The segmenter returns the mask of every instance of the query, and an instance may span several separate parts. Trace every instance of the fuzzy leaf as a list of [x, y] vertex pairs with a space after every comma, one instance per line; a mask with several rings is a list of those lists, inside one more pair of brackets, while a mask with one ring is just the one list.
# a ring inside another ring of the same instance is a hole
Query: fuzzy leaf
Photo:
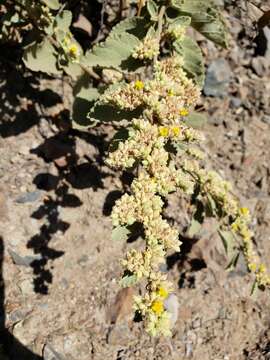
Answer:
[[137, 282], [137, 276], [135, 275], [125, 275], [125, 277], [124, 275], [120, 281], [120, 285], [123, 287], [129, 287], [133, 285]]
[[92, 67], [98, 66], [103, 67], [111, 67], [118, 68], [125, 59], [126, 61], [132, 53], [135, 47], [139, 44], [139, 40], [134, 36], [127, 33], [117, 35], [108, 38], [105, 42], [95, 46], [91, 52], [86, 53], [83, 63], [87, 66]]
[[231, 252], [233, 245], [235, 241], [233, 233], [230, 231], [228, 231], [218, 230], [218, 232], [222, 241], [226, 254], [229, 254]]
[[128, 135], [129, 133], [128, 129], [123, 127], [124, 128], [119, 129], [114, 136], [110, 144], [110, 146], [109, 151], [111, 152], [116, 151], [120, 143], [128, 139]]
[[185, 36], [177, 40], [173, 43], [174, 48], [179, 55], [183, 56], [184, 64], [184, 69], [191, 78], [201, 87], [203, 86], [204, 78], [204, 69], [203, 58], [201, 50], [196, 41], [187, 36]]
[[200, 113], [195, 112], [191, 112], [185, 119], [185, 123], [189, 126], [193, 127], [194, 128], [201, 128], [207, 121], [207, 117], [204, 115]]
[[72, 117], [75, 123], [81, 126], [87, 126], [91, 125], [89, 120], [87, 116], [89, 109], [94, 103], [100, 95], [98, 89], [92, 87], [90, 76], [86, 74], [80, 78], [75, 87], [74, 90], [75, 99], [73, 103]]
[[35, 71], [39, 71], [44, 72], [50, 74], [59, 74], [60, 70], [57, 67], [57, 55], [53, 46], [46, 37], [41, 43], [35, 43], [27, 47], [24, 52], [23, 56], [23, 60], [25, 64], [30, 70]]
[[147, 10], [150, 15], [152, 21], [157, 21], [158, 19], [158, 7], [154, 1], [152, 0], [148, 0], [147, 3]]
[[142, 114], [142, 109], [139, 108], [132, 111], [119, 110], [119, 109], [109, 104], [103, 104], [97, 103], [91, 110], [88, 114], [88, 118], [92, 122], [106, 122], [121, 121], [125, 119], [127, 120], [131, 120], [138, 117]]
[[70, 61], [69, 61], [67, 65], [63, 66], [62, 67], [66, 74], [68, 75], [74, 80], [78, 79], [79, 77], [83, 75], [83, 71], [79, 63], [74, 63]]
[[187, 16], [178, 16], [178, 17], [174, 19], [170, 19], [169, 22], [169, 30], [172, 30], [177, 27], [180, 26], [186, 27], [190, 25], [191, 21], [191, 17]]
[[119, 68], [122, 63], [126, 62], [131, 55], [136, 46], [140, 44], [140, 39], [145, 35], [147, 30], [145, 27], [145, 20], [140, 18], [131, 18], [123, 21], [113, 28], [109, 36], [104, 42], [97, 45], [91, 50], [87, 52], [84, 58], [83, 62], [86, 66], [93, 67], [97, 66], [104, 67], [108, 67]]
[[112, 234], [112, 240], [115, 241], [125, 241], [127, 240], [130, 233], [130, 231], [124, 226], [117, 226], [117, 227], [113, 229]]
[[240, 252], [236, 252], [232, 257], [230, 261], [229, 262], [229, 263], [226, 268], [226, 270], [230, 271], [236, 267], [240, 254]]
[[225, 27], [224, 20], [221, 14], [216, 6], [213, 1], [197, 0], [172, 0], [172, 7], [178, 10], [181, 15], [185, 15], [190, 16], [192, 20], [191, 25], [198, 31], [207, 38], [217, 44], [223, 47], [227, 47], [227, 35]]
[[42, 0], [43, 3], [51, 9], [54, 10], [58, 10], [60, 8], [60, 4], [58, 0]]
[[202, 223], [193, 217], [191, 223], [191, 224], [188, 230], [188, 236], [191, 238], [195, 235], [201, 230], [202, 224]]
[[67, 33], [71, 24], [72, 20], [72, 15], [71, 11], [65, 10], [64, 10], [58, 14], [55, 18], [55, 27], [65, 33]]

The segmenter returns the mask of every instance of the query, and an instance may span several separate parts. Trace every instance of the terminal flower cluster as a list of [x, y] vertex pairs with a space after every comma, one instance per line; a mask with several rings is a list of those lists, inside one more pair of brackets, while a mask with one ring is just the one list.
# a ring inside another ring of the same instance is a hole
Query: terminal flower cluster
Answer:
[[138, 80], [122, 86], [115, 90], [107, 90], [101, 98], [101, 102], [106, 103], [110, 103], [124, 110], [133, 110], [141, 106], [145, 109], [145, 113], [150, 117], [156, 118], [157, 122], [169, 125], [175, 125], [180, 124], [182, 118], [188, 114], [188, 108], [195, 104], [199, 98], [200, 94], [200, 89], [194, 84], [192, 80], [188, 78], [183, 69], [183, 59], [179, 56], [173, 56], [161, 61], [157, 61], [154, 70], [154, 78], [143, 82]]

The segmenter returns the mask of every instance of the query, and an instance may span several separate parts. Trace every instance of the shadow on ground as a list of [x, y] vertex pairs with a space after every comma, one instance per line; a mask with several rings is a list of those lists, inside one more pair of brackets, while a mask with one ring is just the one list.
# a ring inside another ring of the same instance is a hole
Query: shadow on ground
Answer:
[[4, 244], [3, 239], [4, 238], [0, 237], [0, 360], [42, 360], [42, 357], [38, 356], [29, 350], [14, 337], [5, 327], [5, 311], [4, 307], [5, 301], [5, 289], [2, 268], [4, 253]]

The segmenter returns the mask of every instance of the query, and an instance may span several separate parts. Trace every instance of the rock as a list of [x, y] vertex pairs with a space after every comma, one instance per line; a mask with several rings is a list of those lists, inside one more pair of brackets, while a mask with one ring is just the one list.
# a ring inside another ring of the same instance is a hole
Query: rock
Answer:
[[38, 191], [28, 192], [27, 192], [21, 195], [15, 200], [17, 204], [18, 203], [21, 204], [30, 202], [34, 202], [40, 199], [42, 192], [37, 190]]
[[134, 290], [131, 288], [123, 288], [117, 293], [114, 304], [108, 309], [107, 318], [110, 323], [114, 323], [118, 322], [122, 320], [126, 320], [126, 318], [132, 315], [132, 309]]
[[174, 294], [170, 294], [166, 300], [164, 301], [164, 305], [166, 309], [171, 315], [171, 327], [173, 328], [178, 318], [179, 304], [177, 296]]
[[119, 324], [112, 327], [110, 329], [107, 336], [107, 340], [108, 344], [115, 346], [124, 346], [128, 343], [130, 343], [131, 339], [134, 335], [131, 333], [130, 329], [126, 323], [121, 323], [123, 324]]
[[19, 287], [23, 295], [32, 295], [33, 293], [33, 284], [32, 280], [28, 279], [26, 279], [24, 280], [19, 283]]
[[270, 115], [265, 115], [262, 117], [262, 121], [265, 123], [270, 124]]
[[228, 63], [225, 59], [221, 58], [220, 59], [214, 60], [209, 66], [207, 70], [204, 88], [204, 94], [208, 96], [221, 97], [226, 96], [227, 92], [228, 85], [231, 77], [231, 71], [230, 67]]
[[8, 209], [7, 205], [6, 198], [3, 192], [0, 191], [0, 218], [3, 219], [7, 219], [8, 217]]
[[266, 25], [263, 29], [263, 31], [266, 41], [267, 44], [266, 49], [265, 57], [269, 59], [270, 57], [270, 28], [267, 26]]
[[267, 66], [267, 61], [264, 57], [260, 56], [259, 56], [252, 59], [251, 64], [252, 68], [258, 76], [263, 77], [265, 75], [268, 65]]
[[33, 261], [37, 260], [41, 260], [42, 258], [43, 257], [39, 254], [38, 254], [34, 256], [21, 256], [15, 252], [11, 249], [8, 249], [8, 251], [14, 263], [15, 264], [19, 266], [30, 266]]
[[242, 102], [240, 98], [236, 97], [231, 97], [230, 102], [230, 106], [234, 108], [239, 108], [241, 106]]
[[23, 320], [27, 315], [29, 313], [29, 309], [18, 309], [9, 314], [8, 315], [7, 317], [8, 321], [14, 324], [19, 322]]
[[61, 156], [63, 157], [60, 157], [54, 160], [55, 164], [60, 168], [63, 168], [67, 166], [68, 165], [68, 161], [66, 157], [65, 156]]
[[57, 352], [50, 344], [45, 344], [43, 350], [43, 359], [46, 360], [66, 360], [66, 358], [62, 355]]

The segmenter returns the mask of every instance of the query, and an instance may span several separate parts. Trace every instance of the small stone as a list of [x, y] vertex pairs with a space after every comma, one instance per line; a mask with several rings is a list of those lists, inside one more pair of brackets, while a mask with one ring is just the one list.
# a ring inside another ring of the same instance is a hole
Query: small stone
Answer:
[[234, 108], [239, 108], [241, 106], [242, 102], [240, 98], [236, 97], [231, 97], [230, 102], [230, 106]]
[[252, 68], [258, 76], [263, 77], [265, 73], [267, 66], [265, 57], [259, 56], [252, 59], [251, 64]]
[[82, 266], [82, 267], [85, 266], [89, 259], [89, 256], [85, 254], [81, 256], [78, 261], [78, 264]]
[[39, 254], [32, 256], [21, 256], [15, 252], [11, 249], [8, 249], [8, 251], [14, 263], [15, 264], [19, 266], [30, 266], [33, 261], [40, 260], [42, 259], [42, 256]]
[[42, 192], [37, 190], [38, 191], [28, 192], [21, 195], [15, 200], [17, 204], [18, 203], [21, 204], [29, 202], [34, 202], [40, 199]]
[[13, 313], [8, 314], [8, 317], [7, 315], [8, 321], [9, 321], [14, 324], [14, 323], [18, 323], [18, 322], [23, 320], [26, 316], [29, 311], [30, 310], [24, 310], [26, 309], [22, 310], [19, 309], [12, 312]]
[[43, 359], [46, 360], [66, 360], [66, 358], [62, 355], [57, 352], [50, 344], [45, 344], [43, 350]]
[[54, 160], [55, 164], [60, 168], [63, 168], [67, 166], [68, 164], [67, 158], [65, 156], [61, 156], [63, 157], [60, 157]]
[[231, 70], [228, 62], [225, 59], [221, 58], [220, 59], [214, 60], [209, 66], [207, 70], [204, 88], [204, 92], [206, 96], [222, 97], [226, 96], [227, 92], [228, 85], [231, 77]]
[[31, 280], [30, 279], [27, 279], [23, 280], [20, 284], [19, 282], [19, 287], [22, 293], [22, 294], [27, 295], [29, 295], [33, 293], [33, 284]]
[[23, 145], [19, 150], [18, 154], [19, 153], [21, 155], [28, 155], [29, 153], [29, 147], [25, 145]]
[[265, 123], [270, 124], [270, 115], [265, 115], [262, 117], [262, 121]]
[[112, 327], [109, 332], [107, 338], [107, 340], [110, 345], [125, 346], [126, 344], [130, 342], [132, 335], [128, 326], [127, 323], [121, 323], [123, 324], [119, 324]]

